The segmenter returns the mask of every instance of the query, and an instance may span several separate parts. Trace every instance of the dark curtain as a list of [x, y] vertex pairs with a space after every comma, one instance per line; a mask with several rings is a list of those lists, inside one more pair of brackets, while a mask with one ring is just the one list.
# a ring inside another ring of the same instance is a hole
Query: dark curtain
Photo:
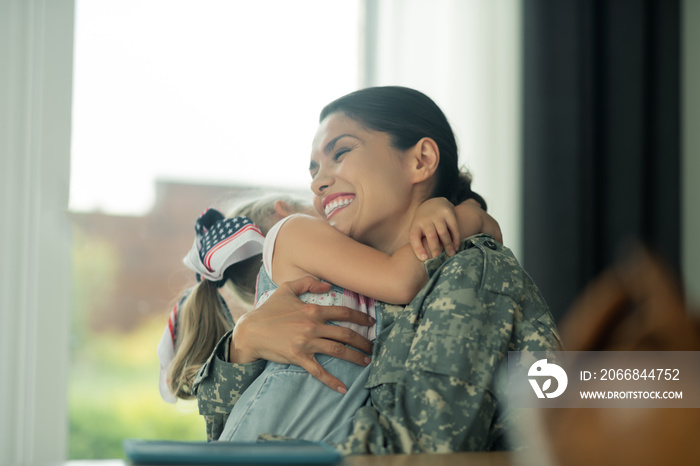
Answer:
[[613, 262], [630, 238], [645, 242], [678, 271], [680, 247], [680, 5], [678, 0], [525, 0], [523, 4], [523, 192], [524, 266], [539, 286], [558, 321], [587, 283]]

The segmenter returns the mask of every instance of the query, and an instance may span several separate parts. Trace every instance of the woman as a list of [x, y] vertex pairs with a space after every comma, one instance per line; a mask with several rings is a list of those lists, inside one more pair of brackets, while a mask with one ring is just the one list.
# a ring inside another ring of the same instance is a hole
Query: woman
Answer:
[[[506, 397], [495, 376], [506, 366], [508, 351], [546, 351], [559, 347], [554, 322], [540, 293], [510, 252], [488, 235], [478, 235], [463, 241], [456, 256], [442, 255], [425, 263], [429, 281], [406, 308], [379, 305], [380, 330], [375, 345], [366, 385], [372, 402], [352, 414], [352, 431], [339, 447], [347, 453], [393, 453], [465, 451], [503, 448], [505, 414], [498, 406]], [[313, 147], [310, 167], [317, 211], [326, 213], [324, 200], [341, 197], [345, 206], [328, 217], [331, 223], [348, 236], [389, 254], [411, 239], [409, 228], [418, 205], [430, 197], [445, 197], [455, 205], [471, 197], [483, 202], [470, 188], [470, 179], [459, 172], [457, 150], [452, 130], [440, 109], [424, 94], [407, 88], [387, 87], [359, 90], [330, 103], [322, 112]], [[323, 327], [325, 320], [344, 320], [339, 309], [329, 310], [295, 304], [290, 291], [313, 291], [319, 285], [307, 279], [276, 291], [277, 298], [241, 319], [231, 335], [224, 337], [194, 382], [201, 413], [207, 417], [210, 438], [217, 438], [233, 405], [262, 370], [265, 359], [312, 368], [312, 374], [331, 387], [337, 382], [321, 368], [308, 362], [317, 351], [351, 360], [353, 350], [338, 343], [329, 352]], [[366, 339], [350, 336], [343, 342], [366, 350]], [[368, 322], [353, 314], [355, 321]]]

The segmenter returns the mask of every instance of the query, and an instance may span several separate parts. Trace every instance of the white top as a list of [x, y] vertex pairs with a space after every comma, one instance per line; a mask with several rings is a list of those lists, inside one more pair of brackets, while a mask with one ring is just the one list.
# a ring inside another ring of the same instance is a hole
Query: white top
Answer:
[[[332, 289], [328, 292], [315, 294], [306, 292], [299, 297], [304, 302], [327, 306], [335, 305], [348, 307], [365, 313], [376, 319], [375, 301], [373, 299], [342, 288], [334, 284]], [[275, 290], [279, 286], [272, 275], [272, 262], [276, 238], [282, 226], [288, 219], [305, 214], [294, 214], [284, 218], [273, 226], [266, 235], [262, 255], [264, 272], [275, 287], [259, 294], [256, 299], [256, 308], [263, 304]], [[350, 322], [335, 321], [331, 323], [348, 328], [371, 340], [376, 339], [376, 324], [368, 327]], [[337, 264], [328, 266], [341, 266]]]

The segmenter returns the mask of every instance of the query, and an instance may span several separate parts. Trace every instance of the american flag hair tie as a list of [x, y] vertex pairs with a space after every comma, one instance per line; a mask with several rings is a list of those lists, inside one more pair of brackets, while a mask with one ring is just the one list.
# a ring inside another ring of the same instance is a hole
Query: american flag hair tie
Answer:
[[218, 210], [210, 208], [202, 214], [195, 224], [196, 237], [193, 246], [183, 260], [184, 264], [199, 276], [210, 281], [218, 282], [222, 280], [225, 271], [230, 265], [242, 261], [262, 252], [264, 237], [260, 230], [250, 218], [244, 216], [225, 218]]

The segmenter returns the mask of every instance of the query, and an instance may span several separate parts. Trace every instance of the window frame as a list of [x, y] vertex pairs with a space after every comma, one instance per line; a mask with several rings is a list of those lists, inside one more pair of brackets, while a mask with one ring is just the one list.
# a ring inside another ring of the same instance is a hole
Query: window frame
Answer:
[[39, 464], [65, 461], [67, 454], [67, 386], [69, 362], [69, 333], [71, 276], [70, 231], [67, 213], [69, 185], [73, 56], [74, 0], [8, 0], [0, 3], [0, 55], [5, 66], [0, 78], [0, 171], [2, 184], [0, 240], [3, 250], [0, 273], [0, 373], [4, 374], [0, 383], [0, 464]]

